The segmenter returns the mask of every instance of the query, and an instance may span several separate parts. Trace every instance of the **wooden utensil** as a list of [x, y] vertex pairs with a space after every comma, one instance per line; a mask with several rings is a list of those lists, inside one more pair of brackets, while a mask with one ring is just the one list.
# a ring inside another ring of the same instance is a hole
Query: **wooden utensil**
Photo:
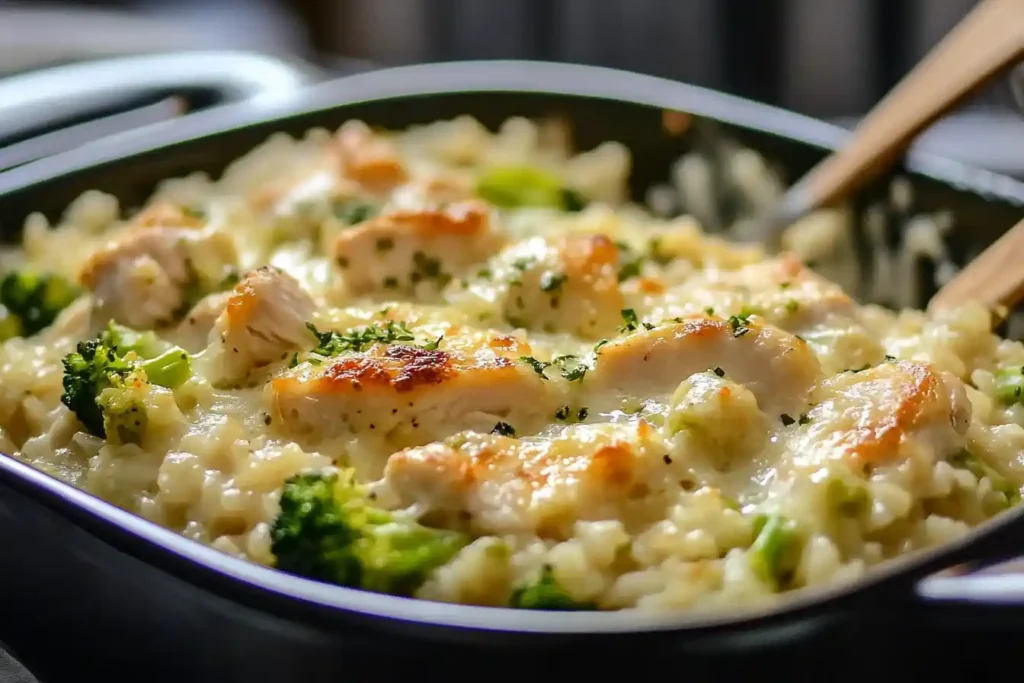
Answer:
[[969, 94], [1024, 56], [1024, 0], [983, 0], [861, 121], [845, 146], [822, 161], [787, 191], [765, 234], [775, 235], [798, 218], [816, 208], [833, 203], [881, 171], [894, 161], [918, 133]]
[[928, 305], [928, 311], [952, 308], [969, 303], [980, 303], [994, 313], [997, 319], [1004, 317], [1006, 312], [1024, 299], [1024, 220], [1022, 220], [986, 249], [937, 292]]

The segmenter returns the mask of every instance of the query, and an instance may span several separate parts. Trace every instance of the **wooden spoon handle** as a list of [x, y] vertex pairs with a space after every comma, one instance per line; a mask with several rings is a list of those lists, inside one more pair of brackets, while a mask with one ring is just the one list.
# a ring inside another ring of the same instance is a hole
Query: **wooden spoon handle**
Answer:
[[1006, 310], [1011, 309], [1024, 298], [1024, 220], [1022, 220], [974, 259], [949, 282], [941, 288], [928, 304], [929, 311], [952, 308], [972, 302], [981, 304], [1002, 318]]
[[1024, 55], [1024, 0], [983, 0], [863, 119], [848, 142], [841, 150], [825, 159], [799, 182], [800, 203], [806, 206], [823, 206], [842, 198], [848, 190], [884, 168], [918, 133], [968, 94]]

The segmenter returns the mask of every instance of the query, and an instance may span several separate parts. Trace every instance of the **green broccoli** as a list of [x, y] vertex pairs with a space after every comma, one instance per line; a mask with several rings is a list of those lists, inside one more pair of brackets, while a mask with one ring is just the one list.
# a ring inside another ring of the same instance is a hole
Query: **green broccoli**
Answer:
[[753, 528], [756, 536], [749, 551], [749, 559], [754, 572], [762, 579], [777, 587], [784, 585], [789, 581], [797, 567], [803, 547], [804, 540], [795, 522], [780, 515], [759, 515], [754, 521]]
[[4, 322], [2, 331], [4, 339], [14, 336], [29, 336], [37, 333], [52, 324], [60, 312], [74, 301], [82, 291], [75, 285], [59, 275], [33, 273], [28, 271], [17, 271], [5, 275], [0, 281], [0, 302], [9, 314]]
[[106, 345], [113, 348], [119, 356], [124, 356], [129, 352], [134, 351], [139, 357], [147, 359], [153, 358], [170, 349], [172, 345], [158, 338], [154, 332], [150, 331], [141, 332], [110, 321], [107, 327], [100, 333], [99, 340]]
[[384, 593], [409, 596], [424, 582], [431, 571], [449, 561], [469, 540], [458, 532], [428, 528], [409, 518], [371, 506], [363, 488], [356, 483], [350, 469], [338, 474], [301, 474], [293, 476], [285, 483], [280, 502], [280, 512], [273, 525], [271, 548], [278, 570], [330, 583]]
[[[140, 351], [150, 354], [160, 352], [159, 340], [145, 341], [146, 335], [127, 328], [117, 328], [110, 326], [99, 338], [79, 343], [75, 352], [68, 354], [63, 360], [64, 369], [62, 402], [72, 410], [89, 433], [105, 438], [109, 437], [105, 424], [119, 425], [127, 418], [132, 424], [128, 432], [139, 433], [139, 425], [134, 424], [139, 415], [145, 412], [139, 392], [148, 382], [173, 389], [188, 380], [192, 373], [191, 356], [180, 347], [172, 347], [152, 358], [146, 358]], [[119, 429], [118, 438], [126, 433]]]
[[1020, 366], [1012, 366], [998, 369], [995, 373], [994, 378], [996, 392], [996, 396], [1006, 405], [1012, 405], [1016, 403], [1024, 403], [1024, 396], [1021, 395], [1024, 390], [1024, 367]]
[[111, 386], [101, 392], [95, 401], [102, 415], [103, 431], [108, 442], [113, 444], [140, 443], [148, 424], [148, 415], [145, 404], [146, 393], [150, 384], [142, 379], [138, 373], [132, 373], [127, 378], [113, 377]]
[[565, 187], [560, 179], [546, 171], [537, 168], [525, 166], [508, 166], [490, 169], [479, 180], [477, 186], [477, 194], [487, 201], [499, 207], [512, 208], [527, 206], [546, 206], [569, 212], [578, 212], [586, 206], [586, 200], [579, 192]]
[[1009, 479], [965, 448], [949, 459], [950, 463], [955, 467], [969, 471], [979, 480], [985, 478], [989, 480], [991, 488], [991, 508], [996, 511], [1017, 505], [1021, 500], [1021, 489]]
[[515, 608], [524, 609], [554, 611], [586, 611], [599, 609], [595, 603], [579, 601], [570, 596], [554, 577], [553, 567], [545, 564], [536, 580], [514, 591], [510, 600], [510, 606]]

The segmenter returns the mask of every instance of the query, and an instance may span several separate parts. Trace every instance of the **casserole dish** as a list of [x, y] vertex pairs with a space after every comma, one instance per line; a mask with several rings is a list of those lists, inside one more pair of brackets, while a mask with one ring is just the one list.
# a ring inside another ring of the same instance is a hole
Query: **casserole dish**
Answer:
[[[601, 661], [627, 653], [710, 656], [799, 641], [859, 613], [890, 616], [892, 606], [916, 604], [916, 582], [939, 570], [969, 560], [997, 560], [1011, 557], [1017, 544], [1019, 508], [984, 525], [964, 541], [892, 561], [854, 585], [804, 591], [774, 609], [710, 616], [520, 612], [406, 600], [323, 585], [241, 562], [130, 515], [4, 456], [0, 461], [0, 534], [5, 548], [16, 549], [0, 567], [0, 612], [19, 621], [14, 628], [26, 638], [56, 628], [65, 633], [89, 633], [89, 642], [62, 643], [62, 657], [88, 658], [96, 643], [114, 643], [128, 652], [162, 653], [159, 677], [333, 680], [366, 661], [380, 670], [382, 653], [401, 651], [406, 658], [465, 658], [469, 651], [495, 659], [547, 655]], [[630, 147], [635, 159], [631, 182], [637, 197], [666, 178], [673, 160], [688, 149], [710, 144], [723, 132], [782, 165], [788, 178], [796, 177], [843, 139], [839, 129], [760, 105], [662, 80], [598, 68], [534, 63], [496, 62], [420, 66], [370, 73], [313, 86], [292, 100], [222, 106], [173, 122], [152, 124], [29, 164], [0, 175], [0, 232], [12, 239], [28, 214], [38, 210], [53, 219], [84, 190], [97, 189], [114, 194], [126, 205], [140, 205], [158, 180], [198, 170], [214, 173], [277, 130], [297, 134], [313, 126], [336, 127], [348, 117], [394, 128], [470, 113], [490, 126], [512, 115], [557, 115], [570, 120], [580, 148], [613, 138]], [[959, 230], [951, 232], [946, 250], [957, 260], [968, 259], [1021, 216], [1024, 187], [1015, 181], [913, 153], [906, 164], [917, 212], [948, 211]], [[881, 180], [854, 201], [855, 217], [885, 204], [889, 181]], [[897, 245], [904, 239], [906, 206], [885, 213], [885, 238]], [[674, 135], [662, 125], [665, 110], [688, 112], [697, 119], [686, 134]], [[928, 299], [934, 278], [927, 261], [908, 266], [920, 271], [915, 290], [918, 306]], [[929, 595], [970, 600], [969, 584], [955, 593], [946, 577]], [[153, 677], [152, 666], [126, 660], [120, 673]], [[876, 278], [866, 247], [859, 250], [865, 282]], [[991, 606], [992, 616], [1015, 616]], [[957, 614], [950, 606], [937, 614]]]

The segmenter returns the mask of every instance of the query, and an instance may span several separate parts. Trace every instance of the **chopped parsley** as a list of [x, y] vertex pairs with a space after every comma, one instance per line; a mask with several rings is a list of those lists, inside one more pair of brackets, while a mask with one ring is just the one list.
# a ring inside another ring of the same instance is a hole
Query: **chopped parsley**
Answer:
[[783, 426], [789, 426], [797, 422], [790, 415], [783, 413], [780, 417]]
[[611, 341], [608, 339], [602, 339], [594, 346], [593, 350], [595, 354], [598, 354], [601, 348], [605, 345]]
[[563, 377], [568, 381], [582, 381], [589, 367], [583, 360], [576, 356], [572, 355], [563, 355], [552, 358], [552, 364], [558, 367]]
[[672, 255], [663, 250], [661, 239], [657, 237], [649, 239], [648, 246], [648, 252], [649, 258], [657, 264], [663, 266], [671, 262], [673, 259]]
[[721, 367], [714, 367], [713, 370], [714, 374], [720, 378], [724, 377], [726, 373], [725, 372]]
[[897, 360], [895, 356], [889, 355], [888, 354], [884, 356], [885, 363], [886, 362], [894, 362]]
[[805, 425], [811, 423], [811, 418], [805, 412], [799, 416], [798, 423], [800, 425]]
[[410, 279], [413, 284], [426, 280], [435, 280], [439, 286], [443, 287], [451, 280], [451, 276], [442, 271], [440, 260], [429, 256], [421, 251], [415, 251], [412, 256], [413, 264], [413, 269], [410, 275]]
[[565, 422], [573, 421], [578, 422], [582, 422], [587, 418], [589, 411], [587, 407], [582, 407], [574, 414], [569, 405], [562, 405], [556, 412], [554, 416], [557, 420]]
[[799, 303], [795, 300], [791, 299], [786, 302], [785, 306], [785, 310], [789, 313], [796, 313], [799, 309]]
[[631, 309], [623, 309], [620, 311], [624, 324], [618, 328], [620, 332], [631, 332], [637, 330], [639, 324], [639, 320], [635, 311], [636, 310], [629, 308]]
[[434, 340], [423, 345], [422, 348], [429, 351], [437, 350], [441, 342], [444, 338], [444, 335], [440, 335]]
[[363, 222], [373, 217], [377, 213], [378, 209], [374, 205], [364, 202], [355, 200], [334, 203], [333, 212], [336, 218], [348, 225], [355, 225]]
[[619, 254], [620, 267], [618, 273], [618, 281], [623, 282], [631, 278], [639, 276], [641, 272], [644, 259], [642, 255], [635, 253], [628, 243], [621, 241], [616, 241], [616, 246], [618, 250]]
[[375, 324], [351, 329], [343, 333], [334, 331], [321, 332], [311, 323], [307, 323], [307, 328], [317, 337], [318, 345], [312, 352], [322, 356], [332, 357], [345, 352], [357, 352], [362, 351], [375, 343], [389, 344], [393, 343], [414, 341], [415, 337], [404, 322], [387, 321], [384, 325]]
[[582, 211], [587, 205], [587, 199], [579, 192], [570, 188], [563, 188], [561, 191], [562, 207], [567, 212], [573, 213]]
[[544, 372], [552, 363], [543, 362], [531, 356], [522, 356], [518, 358], [519, 362], [530, 366], [537, 375], [546, 380], [548, 379], [544, 373]]
[[742, 317], [739, 315], [729, 315], [729, 326], [732, 330], [732, 337], [741, 337], [752, 330], [748, 327], [746, 327], [746, 323], [748, 323], [749, 319], [748, 317]]
[[491, 431], [492, 434], [497, 434], [503, 436], [512, 437], [516, 437], [516, 431], [513, 426], [505, 422], [499, 421], [494, 426]]
[[564, 273], [556, 272], [545, 272], [540, 279], [540, 289], [544, 292], [553, 292], [558, 290], [566, 282], [567, 277]]
[[709, 307], [704, 308], [704, 313], [708, 316], [713, 316], [715, 315], [715, 311], [714, 307], [710, 306], [707, 306]]

